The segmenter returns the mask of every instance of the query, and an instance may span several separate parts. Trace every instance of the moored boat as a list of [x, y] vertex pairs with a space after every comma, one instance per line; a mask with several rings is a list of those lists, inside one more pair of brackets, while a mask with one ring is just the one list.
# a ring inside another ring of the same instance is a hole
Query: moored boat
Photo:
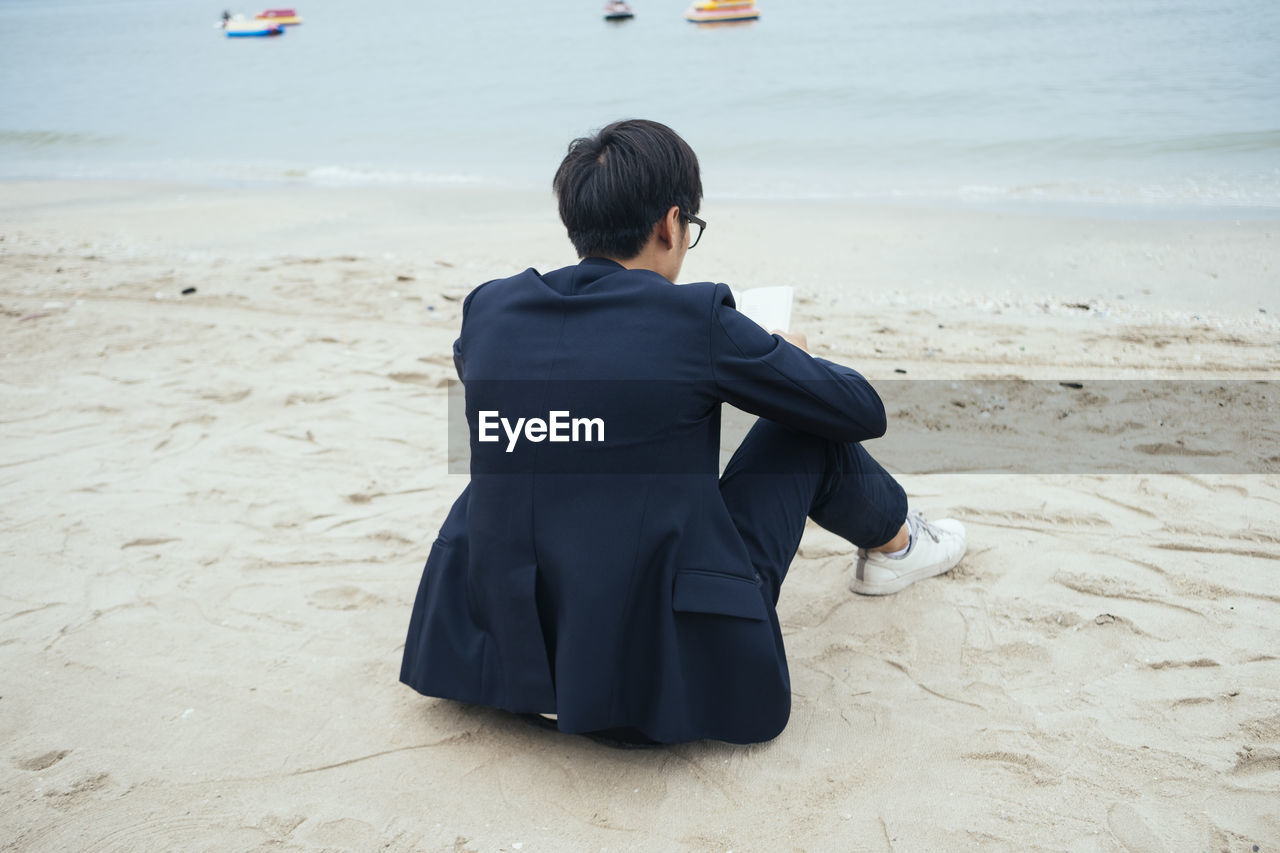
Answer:
[[634, 17], [634, 11], [625, 0], [612, 0], [604, 6], [604, 19], [614, 21], [630, 19]]
[[225, 16], [221, 24], [227, 37], [266, 37], [283, 35], [284, 27], [280, 24], [265, 20], [248, 20], [239, 14], [233, 17]]
[[297, 13], [295, 9], [269, 9], [257, 14], [257, 19], [261, 21], [267, 21], [284, 26], [292, 26], [301, 24], [303, 22], [301, 17]]
[[697, 0], [685, 12], [686, 20], [697, 24], [756, 20], [761, 16], [753, 0]]

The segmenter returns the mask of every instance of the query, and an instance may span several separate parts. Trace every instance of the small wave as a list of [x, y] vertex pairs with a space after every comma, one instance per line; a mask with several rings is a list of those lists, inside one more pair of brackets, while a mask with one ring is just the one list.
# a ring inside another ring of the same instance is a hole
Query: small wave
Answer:
[[1257, 152], [1280, 151], [1280, 129], [1258, 131], [1240, 132], [1227, 132], [1207, 134], [1194, 134], [1166, 139], [1151, 144], [1152, 151], [1160, 153], [1189, 152]]
[[334, 165], [327, 165], [310, 168], [289, 168], [283, 173], [285, 177], [323, 186], [500, 186], [499, 182], [493, 179], [476, 175], [425, 172], [417, 170], [362, 168]]
[[739, 183], [725, 190], [709, 185], [707, 196], [720, 200], [759, 201], [834, 201], [960, 204], [1064, 205], [1108, 208], [1212, 210], [1216, 209], [1272, 211], [1280, 210], [1280, 177], [1280, 173], [1252, 180], [1202, 177], [1139, 183], [1096, 181], [1048, 181], [1032, 183], [935, 183], [916, 186], [847, 182], [841, 187], [830, 182], [822, 189], [791, 181]]
[[962, 200], [1021, 201], [1080, 203], [1111, 205], [1162, 206], [1205, 208], [1233, 208], [1240, 207], [1272, 209], [1280, 208], [1280, 174], [1246, 181], [1238, 178], [1221, 178], [1210, 176], [1138, 183], [1061, 181], [1001, 186], [983, 185], [962, 185], [956, 193]]
[[31, 152], [30, 156], [17, 156], [0, 159], [0, 178], [15, 179], [130, 180], [186, 182], [197, 184], [244, 186], [299, 184], [320, 187], [477, 187], [522, 189], [526, 186], [518, 181], [474, 174], [435, 172], [405, 168], [385, 168], [357, 166], [293, 164], [288, 162], [207, 160], [160, 158], [152, 160], [76, 158]]
[[[1018, 174], [992, 174], [983, 169], [958, 167], [922, 174], [903, 169], [829, 171], [798, 167], [770, 172], [744, 166], [741, 161], [768, 162], [740, 154], [738, 164], [717, 170], [704, 179], [708, 197], [721, 200], [788, 201], [880, 201], [933, 204], [1091, 205], [1108, 208], [1217, 209], [1275, 211], [1280, 209], [1280, 169], [1176, 175], [1141, 175], [1114, 169], [1110, 175], [1084, 173], [1074, 178], [1027, 169]], [[485, 190], [544, 191], [543, 180], [529, 171], [507, 174], [419, 169], [397, 165], [337, 164], [318, 165], [285, 161], [200, 160], [169, 158], [146, 160], [71, 157], [48, 153], [0, 158], [0, 179], [86, 179], [162, 181], [230, 186], [300, 185], [327, 188], [449, 188]]]
[[40, 130], [0, 130], [0, 145], [8, 145], [25, 148], [84, 147], [101, 146], [114, 144], [120, 140], [111, 137], [86, 133]]
[[1079, 158], [1113, 158], [1125, 160], [1185, 154], [1250, 154], [1280, 151], [1280, 129], [1141, 136], [1072, 135], [1001, 141], [973, 145], [973, 151], [994, 154], [1040, 153]]

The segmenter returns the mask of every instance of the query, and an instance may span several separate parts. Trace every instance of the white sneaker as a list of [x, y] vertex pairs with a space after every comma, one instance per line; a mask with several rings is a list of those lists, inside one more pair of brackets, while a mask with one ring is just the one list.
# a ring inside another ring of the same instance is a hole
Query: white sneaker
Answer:
[[919, 512], [909, 512], [907, 521], [912, 535], [911, 544], [906, 554], [900, 558], [891, 558], [884, 553], [859, 549], [855, 577], [849, 586], [853, 592], [865, 595], [885, 595], [897, 592], [916, 581], [944, 573], [958, 564], [965, 552], [965, 529], [961, 522], [949, 518], [930, 523]]

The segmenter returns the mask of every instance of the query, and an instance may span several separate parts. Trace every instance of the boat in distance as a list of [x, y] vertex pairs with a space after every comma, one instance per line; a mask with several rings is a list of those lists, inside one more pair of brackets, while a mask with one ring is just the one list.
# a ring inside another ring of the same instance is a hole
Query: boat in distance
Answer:
[[697, 0], [685, 11], [685, 19], [690, 22], [699, 24], [748, 21], [758, 20], [760, 13], [753, 0]]
[[264, 21], [285, 26], [292, 26], [301, 24], [303, 22], [301, 17], [297, 13], [295, 9], [269, 9], [258, 13], [256, 17], [258, 21]]
[[604, 19], [610, 21], [615, 21], [626, 20], [634, 17], [634, 12], [628, 3], [623, 0], [612, 0], [604, 5]]
[[225, 14], [219, 26], [225, 31], [225, 35], [230, 38], [259, 37], [268, 37], [284, 35], [284, 25], [267, 20], [249, 20], [240, 15]]

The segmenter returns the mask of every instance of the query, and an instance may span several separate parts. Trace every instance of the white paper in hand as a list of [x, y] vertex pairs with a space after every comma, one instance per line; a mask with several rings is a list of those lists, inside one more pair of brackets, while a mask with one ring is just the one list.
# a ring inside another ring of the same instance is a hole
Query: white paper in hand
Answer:
[[789, 331], [793, 297], [793, 288], [789, 286], [770, 286], [734, 292], [737, 309], [769, 332], [774, 330]]

